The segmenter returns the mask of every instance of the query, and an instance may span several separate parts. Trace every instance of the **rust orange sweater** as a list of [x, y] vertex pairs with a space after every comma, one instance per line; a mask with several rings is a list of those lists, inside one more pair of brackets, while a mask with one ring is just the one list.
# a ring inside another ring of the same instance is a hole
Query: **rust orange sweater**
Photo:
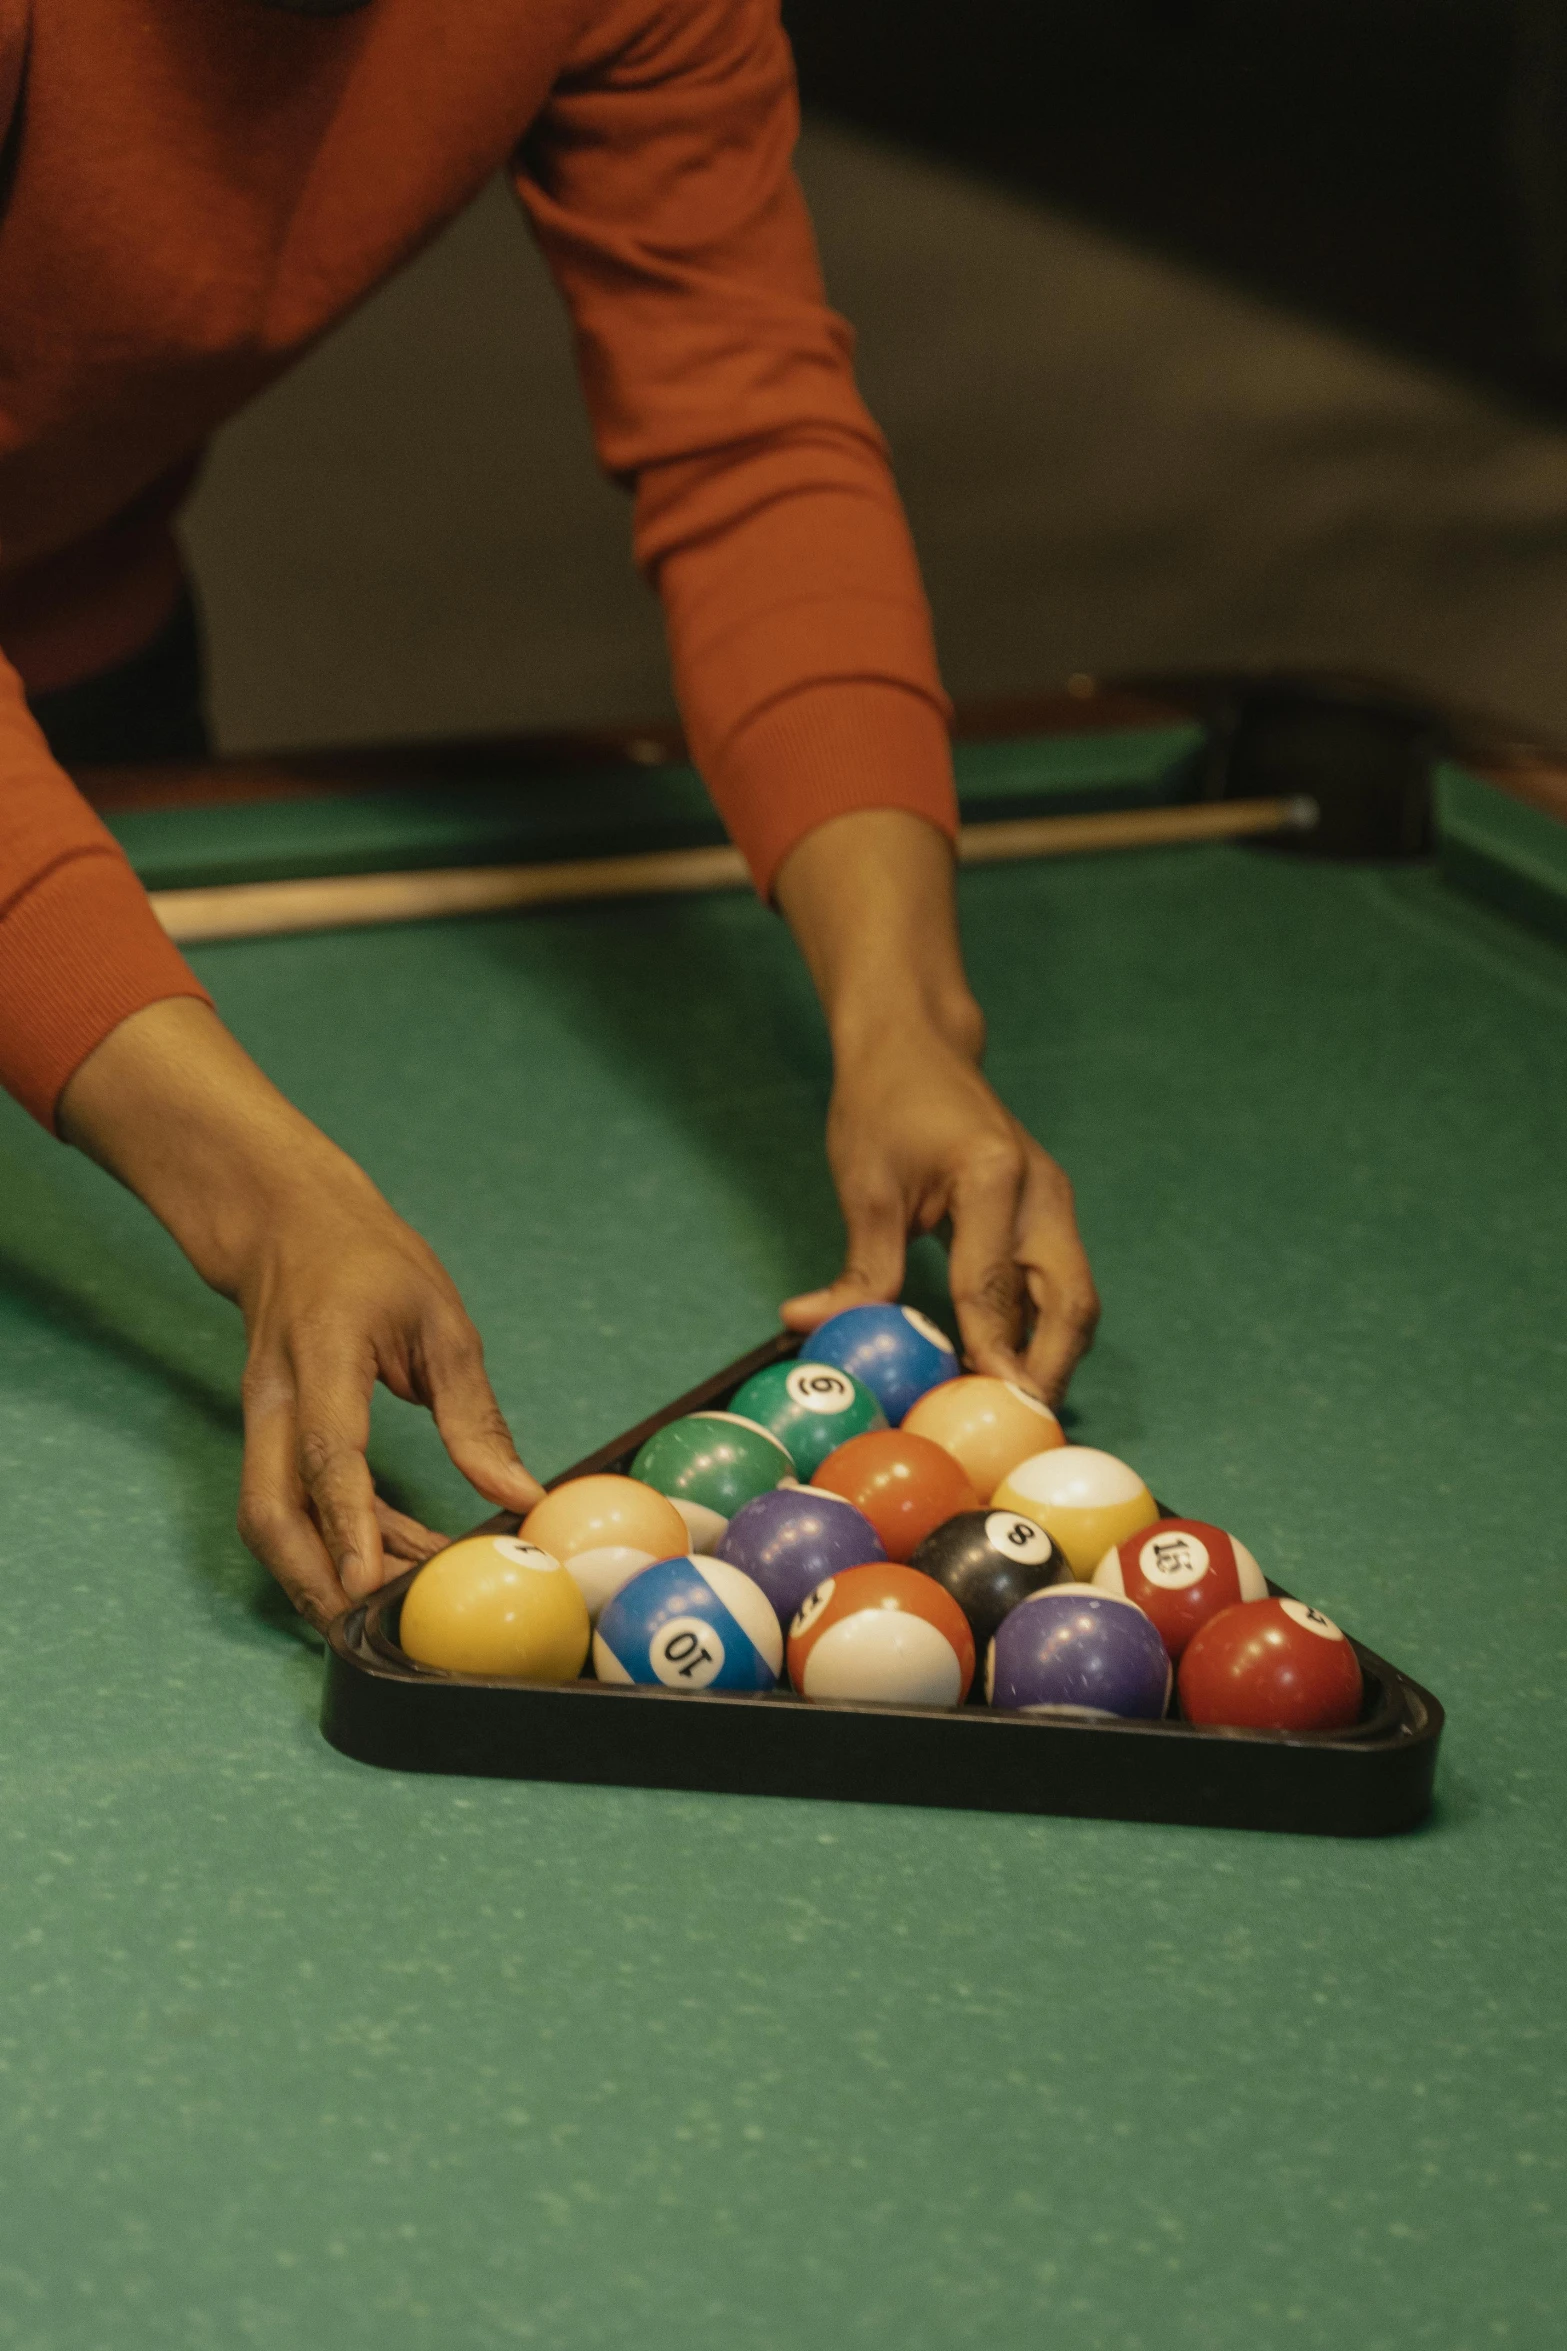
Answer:
[[825, 306], [808, 218], [791, 170], [797, 100], [776, 0], [389, 0], [337, 21], [276, 14], [244, 0], [0, 0], [0, 121], [7, 122], [0, 256], [0, 1080], [46, 1122], [70, 1073], [121, 1018], [157, 997], [202, 991], [163, 935], [115, 843], [51, 761], [23, 698], [104, 668], [144, 644], [172, 607], [180, 574], [170, 521], [204, 438], [426, 242], [501, 167], [509, 169], [569, 308], [601, 462], [634, 491], [633, 543], [663, 602], [678, 695], [697, 762], [763, 890], [787, 850], [817, 822], [859, 807], [895, 805], [953, 824], [944, 710], [917, 569], [881, 442], [853, 387], [849, 333]]

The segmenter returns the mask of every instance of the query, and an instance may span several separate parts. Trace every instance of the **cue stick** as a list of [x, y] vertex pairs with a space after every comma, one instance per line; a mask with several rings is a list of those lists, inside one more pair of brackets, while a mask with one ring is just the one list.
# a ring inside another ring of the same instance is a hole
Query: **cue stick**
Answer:
[[[167, 935], [181, 944], [196, 944], [561, 905], [746, 887], [750, 876], [738, 849], [725, 845], [546, 863], [394, 872], [153, 892], [150, 901]], [[956, 853], [968, 865], [1114, 850], [1232, 840], [1307, 829], [1317, 820], [1316, 804], [1305, 797], [1171, 805], [1079, 815], [1007, 820], [961, 827]]]

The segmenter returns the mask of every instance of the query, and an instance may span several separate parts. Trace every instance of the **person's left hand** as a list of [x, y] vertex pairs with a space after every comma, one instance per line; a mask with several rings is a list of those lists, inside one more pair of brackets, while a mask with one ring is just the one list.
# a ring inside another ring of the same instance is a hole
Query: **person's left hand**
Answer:
[[827, 1131], [828, 1155], [848, 1231], [845, 1265], [831, 1286], [787, 1300], [781, 1311], [787, 1327], [805, 1331], [853, 1304], [896, 1299], [903, 1284], [907, 1238], [949, 1223], [951, 1293], [968, 1362], [975, 1371], [1008, 1377], [1056, 1404], [1093, 1337], [1099, 1300], [1075, 1219], [1071, 1184], [1061, 1167], [1004, 1107], [978, 1068], [979, 1039], [954, 1041], [933, 1024], [903, 1021], [839, 1054]]

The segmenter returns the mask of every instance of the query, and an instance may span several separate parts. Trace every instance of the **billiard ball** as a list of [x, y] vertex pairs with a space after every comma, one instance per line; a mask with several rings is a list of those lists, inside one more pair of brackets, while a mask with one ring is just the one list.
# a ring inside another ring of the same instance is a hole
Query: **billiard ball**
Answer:
[[979, 1504], [967, 1475], [954, 1460], [932, 1441], [899, 1429], [868, 1433], [850, 1440], [827, 1457], [812, 1477], [812, 1486], [841, 1495], [866, 1517], [875, 1529], [889, 1560], [906, 1563], [919, 1543], [946, 1519]]
[[777, 1489], [745, 1503], [730, 1522], [715, 1555], [750, 1576], [768, 1595], [783, 1626], [787, 1626], [801, 1604], [823, 1579], [851, 1567], [884, 1559], [884, 1545], [868, 1520], [841, 1496], [796, 1485]]
[[684, 1520], [672, 1502], [632, 1478], [605, 1473], [571, 1479], [550, 1490], [522, 1523], [521, 1535], [563, 1562], [577, 1583], [594, 1621], [608, 1597], [632, 1573], [655, 1559], [685, 1552], [689, 1539]]
[[1194, 1724], [1315, 1732], [1346, 1728], [1358, 1720], [1363, 1700], [1363, 1676], [1352, 1644], [1326, 1614], [1296, 1599], [1271, 1597], [1243, 1602], [1221, 1610], [1194, 1634], [1181, 1657], [1178, 1686], [1181, 1715]]
[[911, 1556], [910, 1566], [933, 1577], [961, 1606], [981, 1652], [1008, 1613], [1035, 1590], [1071, 1576], [1067, 1561], [1049, 1534], [1032, 1520], [1011, 1511], [982, 1509], [962, 1512], [941, 1524], [920, 1543]]
[[1144, 1719], [1162, 1718], [1168, 1704], [1173, 1669], [1155, 1627], [1134, 1603], [1118, 1595], [1070, 1582], [1041, 1590], [1020, 1603], [999, 1626], [986, 1659], [985, 1696], [997, 1709], [1036, 1712], [1063, 1710]]
[[982, 1502], [988, 1502], [1005, 1475], [1025, 1459], [1066, 1442], [1058, 1420], [1048, 1407], [1014, 1383], [991, 1376], [967, 1375], [941, 1383], [918, 1398], [901, 1425], [943, 1446], [967, 1472]]
[[730, 1519], [743, 1504], [795, 1474], [790, 1455], [777, 1438], [753, 1422], [731, 1412], [701, 1411], [669, 1422], [645, 1442], [634, 1458], [631, 1475], [668, 1497], [680, 1512], [688, 1531], [683, 1547], [705, 1556], [713, 1551]]
[[760, 1588], [739, 1570], [714, 1558], [685, 1555], [656, 1562], [631, 1578], [608, 1602], [593, 1635], [593, 1661], [600, 1682], [658, 1684], [677, 1690], [765, 1691], [774, 1687], [782, 1663], [783, 1639], [773, 1606]]
[[847, 1309], [824, 1322], [801, 1346], [799, 1360], [831, 1363], [858, 1379], [876, 1395], [888, 1422], [896, 1427], [922, 1393], [954, 1377], [959, 1368], [954, 1348], [940, 1328], [912, 1307], [874, 1303]]
[[[580, 1553], [565, 1563], [584, 1598], [591, 1622], [596, 1624], [604, 1606], [617, 1590], [634, 1574], [653, 1562], [655, 1554], [630, 1546], [604, 1546]], [[682, 1531], [681, 1544], [687, 1539]]]
[[856, 1566], [824, 1581], [804, 1602], [791, 1624], [788, 1645], [789, 1676], [795, 1690], [809, 1699], [837, 1699], [954, 1707], [968, 1694], [975, 1666], [974, 1638], [959, 1606], [936, 1582], [909, 1567], [889, 1562]]
[[477, 1535], [459, 1540], [422, 1565], [402, 1602], [397, 1633], [402, 1649], [418, 1663], [468, 1675], [557, 1683], [576, 1679], [586, 1658], [590, 1632], [587, 1606], [569, 1570], [537, 1545], [517, 1537]]
[[1172, 1661], [1178, 1661], [1185, 1646], [1202, 1624], [1224, 1607], [1268, 1596], [1266, 1580], [1252, 1553], [1223, 1530], [1206, 1522], [1165, 1518], [1106, 1552], [1091, 1578], [1094, 1587], [1121, 1593], [1141, 1607], [1158, 1629]]
[[730, 1409], [767, 1430], [789, 1452], [796, 1477], [807, 1481], [824, 1458], [849, 1437], [886, 1427], [886, 1418], [874, 1394], [851, 1374], [829, 1363], [781, 1362], [766, 1367], [743, 1384], [732, 1400]]
[[1007, 1474], [992, 1497], [995, 1507], [1013, 1510], [1045, 1526], [1065, 1553], [1075, 1578], [1089, 1580], [1106, 1550], [1156, 1520], [1160, 1513], [1147, 1487], [1134, 1470], [1111, 1454], [1088, 1447], [1065, 1446], [1034, 1454]]

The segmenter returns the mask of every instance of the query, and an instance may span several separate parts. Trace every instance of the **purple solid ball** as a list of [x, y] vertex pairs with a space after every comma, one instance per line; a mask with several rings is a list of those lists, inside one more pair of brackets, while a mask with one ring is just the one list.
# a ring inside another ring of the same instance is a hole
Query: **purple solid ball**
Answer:
[[850, 1567], [884, 1561], [885, 1549], [870, 1522], [847, 1501], [818, 1489], [785, 1485], [745, 1503], [732, 1519], [714, 1555], [754, 1579], [771, 1601], [785, 1629], [803, 1602], [821, 1581]]
[[1003, 1620], [992, 1641], [986, 1662], [986, 1698], [997, 1709], [1024, 1710], [1060, 1708], [1133, 1718], [1160, 1719], [1167, 1709], [1171, 1682], [1170, 1663], [1161, 1638], [1149, 1618], [1127, 1598], [1070, 1581], [1045, 1588], [1020, 1602]]

